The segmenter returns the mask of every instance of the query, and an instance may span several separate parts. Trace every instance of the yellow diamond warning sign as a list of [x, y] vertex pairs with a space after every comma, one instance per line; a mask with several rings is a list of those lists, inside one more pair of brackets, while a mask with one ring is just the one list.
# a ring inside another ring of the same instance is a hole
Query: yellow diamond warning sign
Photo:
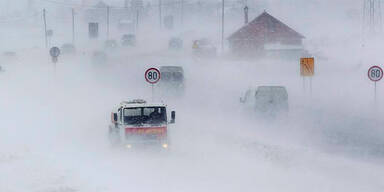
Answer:
[[300, 61], [301, 76], [310, 76], [308, 77], [314, 76], [314, 59], [313, 57], [311, 58], [301, 58]]

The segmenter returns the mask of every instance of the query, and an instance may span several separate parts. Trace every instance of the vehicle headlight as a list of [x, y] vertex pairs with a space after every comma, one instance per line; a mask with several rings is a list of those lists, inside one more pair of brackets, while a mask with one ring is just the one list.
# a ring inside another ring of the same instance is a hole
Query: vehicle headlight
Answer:
[[168, 148], [168, 144], [164, 143], [166, 144], [162, 144], [162, 146], [165, 150], [166, 149]]
[[132, 147], [132, 145], [131, 144], [127, 144], [125, 147], [128, 149], [131, 149]]

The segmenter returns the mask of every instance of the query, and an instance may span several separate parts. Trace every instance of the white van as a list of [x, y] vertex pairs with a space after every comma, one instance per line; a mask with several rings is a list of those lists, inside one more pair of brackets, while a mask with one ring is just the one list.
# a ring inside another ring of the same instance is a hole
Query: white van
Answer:
[[282, 112], [288, 112], [289, 108], [288, 99], [288, 94], [286, 88], [282, 86], [260, 86], [256, 89], [248, 89], [243, 97], [240, 98], [240, 102], [253, 109], [257, 112], [265, 114], [275, 115]]

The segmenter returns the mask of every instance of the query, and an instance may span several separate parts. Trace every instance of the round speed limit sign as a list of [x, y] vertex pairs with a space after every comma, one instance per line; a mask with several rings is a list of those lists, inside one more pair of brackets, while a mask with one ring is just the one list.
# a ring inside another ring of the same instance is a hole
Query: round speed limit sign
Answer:
[[154, 68], [152, 68], [148, 69], [145, 73], [145, 78], [147, 82], [151, 84], [155, 84], [160, 80], [161, 76], [160, 71], [158, 69]]
[[52, 57], [58, 57], [60, 54], [60, 49], [57, 47], [52, 47], [49, 52]]
[[375, 82], [380, 81], [383, 77], [384, 73], [383, 75], [383, 69], [378, 66], [374, 66], [370, 68], [369, 68], [368, 72], [368, 76], [370, 80]]

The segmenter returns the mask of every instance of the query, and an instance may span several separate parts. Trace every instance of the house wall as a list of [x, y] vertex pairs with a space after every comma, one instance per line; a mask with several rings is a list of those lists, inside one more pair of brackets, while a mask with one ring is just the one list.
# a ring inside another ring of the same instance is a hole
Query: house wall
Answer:
[[229, 42], [230, 46], [231, 53], [238, 56], [261, 55], [263, 51], [263, 43], [260, 41], [249, 39], [245, 39], [247, 40], [232, 40]]
[[302, 39], [298, 38], [283, 38], [281, 39], [260, 40], [254, 39], [242, 39], [230, 40], [229, 43], [231, 53], [238, 56], [242, 56], [261, 57], [265, 56], [268, 54], [264, 48], [264, 44], [279, 43], [285, 45], [297, 45], [301, 46], [302, 44]]

